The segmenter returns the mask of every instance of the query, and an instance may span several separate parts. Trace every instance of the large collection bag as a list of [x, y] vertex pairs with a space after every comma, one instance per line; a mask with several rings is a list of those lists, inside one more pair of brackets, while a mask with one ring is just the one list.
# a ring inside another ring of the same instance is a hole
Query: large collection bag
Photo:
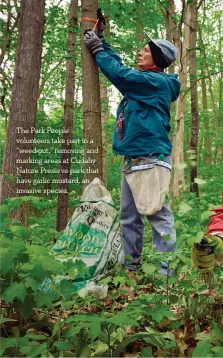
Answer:
[[132, 159], [130, 163], [126, 162], [124, 165], [122, 170], [124, 174], [126, 180], [131, 190], [134, 200], [137, 209], [140, 214], [147, 216], [153, 215], [162, 208], [163, 205], [169, 190], [169, 187], [171, 175], [171, 164], [160, 160], [140, 157], [135, 159]]
[[117, 263], [121, 262], [122, 256], [122, 241], [118, 216], [110, 194], [99, 179], [95, 178], [86, 188], [80, 202], [61, 237], [54, 246], [53, 250], [57, 255], [59, 260], [65, 260], [72, 257], [73, 261], [80, 260], [84, 262], [89, 269], [89, 273], [85, 280], [90, 280], [94, 278], [105, 274], [112, 269]]

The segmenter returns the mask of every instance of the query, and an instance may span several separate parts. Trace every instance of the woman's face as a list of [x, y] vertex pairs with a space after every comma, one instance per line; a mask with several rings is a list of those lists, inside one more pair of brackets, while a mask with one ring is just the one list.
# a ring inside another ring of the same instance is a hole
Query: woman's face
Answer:
[[138, 53], [138, 65], [140, 69], [140, 70], [144, 70], [144, 71], [156, 66], [155, 62], [154, 61], [148, 44], [139, 52]]

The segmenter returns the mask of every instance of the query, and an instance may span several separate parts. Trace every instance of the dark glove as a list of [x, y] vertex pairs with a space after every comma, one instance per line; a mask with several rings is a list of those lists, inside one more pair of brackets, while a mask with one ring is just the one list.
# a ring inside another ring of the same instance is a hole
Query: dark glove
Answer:
[[97, 18], [99, 21], [98, 20], [97, 30], [97, 34], [99, 38], [103, 38], [103, 32], [105, 28], [106, 22], [105, 18], [102, 13], [100, 8], [98, 8], [97, 11]]
[[209, 235], [205, 235], [205, 236], [201, 241], [199, 244], [194, 244], [191, 251], [192, 260], [195, 266], [200, 272], [204, 273], [212, 270], [217, 263], [217, 262], [222, 263], [223, 261], [223, 243], [222, 239], [216, 236]]
[[84, 35], [84, 41], [85, 43], [92, 55], [96, 55], [99, 51], [100, 52], [104, 51], [104, 49], [101, 41], [97, 35], [96, 35], [94, 31], [90, 30], [85, 30]]

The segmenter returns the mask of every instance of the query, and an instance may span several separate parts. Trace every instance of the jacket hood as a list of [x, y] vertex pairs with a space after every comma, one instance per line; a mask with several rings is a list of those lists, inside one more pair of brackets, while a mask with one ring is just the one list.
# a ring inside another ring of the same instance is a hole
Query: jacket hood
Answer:
[[171, 90], [171, 102], [173, 102], [178, 98], [180, 91], [181, 84], [177, 74], [174, 74], [162, 73], [163, 77], [164, 75], [165, 77], [168, 82], [169, 86]]

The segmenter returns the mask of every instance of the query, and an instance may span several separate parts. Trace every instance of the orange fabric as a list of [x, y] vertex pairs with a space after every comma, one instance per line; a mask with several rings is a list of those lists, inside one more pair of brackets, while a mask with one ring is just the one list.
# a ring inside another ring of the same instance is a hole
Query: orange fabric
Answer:
[[99, 20], [99, 19], [90, 18], [86, 17], [85, 17], [80, 20], [82, 21], [91, 21], [95, 22], [95, 24], [92, 30], [95, 31], [97, 27]]
[[207, 226], [208, 228], [207, 234], [218, 233], [223, 233], [223, 207], [219, 207], [221, 208], [215, 208], [211, 210], [215, 212], [210, 218], [212, 218], [211, 219]]

